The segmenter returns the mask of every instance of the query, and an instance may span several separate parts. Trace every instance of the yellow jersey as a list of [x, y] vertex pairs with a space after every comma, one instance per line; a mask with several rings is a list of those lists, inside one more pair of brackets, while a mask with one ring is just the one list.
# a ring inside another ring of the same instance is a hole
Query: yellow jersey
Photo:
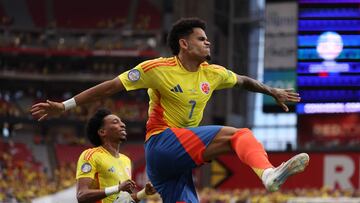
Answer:
[[[90, 178], [94, 180], [94, 184], [92, 186], [93, 189], [102, 189], [106, 187], [117, 185], [121, 182], [131, 179], [131, 163], [130, 159], [126, 156], [119, 153], [119, 157], [115, 157], [111, 154], [103, 147], [99, 146], [100, 147], [91, 148], [84, 151], [80, 156], [77, 165], [76, 179], [85, 178]], [[105, 203], [112, 203], [116, 198], [118, 194], [113, 194], [101, 200], [100, 202]]]
[[233, 87], [237, 81], [236, 74], [229, 70], [221, 66], [204, 62], [200, 66], [197, 72], [190, 72], [183, 67], [177, 57], [176, 56], [167, 58], [159, 58], [142, 62], [134, 68], [123, 73], [118, 76], [127, 91], [146, 88], [150, 99], [149, 104], [147, 127], [146, 140], [151, 136], [159, 133], [170, 127], [175, 127], [179, 128], [188, 127], [194, 127], [198, 126], [202, 119], [204, 109], [214, 90]]

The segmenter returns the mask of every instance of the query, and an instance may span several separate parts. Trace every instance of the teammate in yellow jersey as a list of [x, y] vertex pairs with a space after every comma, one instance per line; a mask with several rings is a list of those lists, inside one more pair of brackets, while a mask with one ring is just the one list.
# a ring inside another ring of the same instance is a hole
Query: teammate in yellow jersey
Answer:
[[85, 150], [80, 156], [77, 165], [76, 180], [77, 178], [77, 198], [79, 202], [93, 202], [97, 201], [107, 203], [119, 202], [124, 203], [137, 202], [148, 195], [152, 195], [156, 192], [151, 183], [147, 183], [144, 189], [138, 192], [133, 192], [136, 186], [135, 182], [131, 180], [131, 162], [129, 158], [123, 154], [119, 153], [120, 144], [126, 141], [126, 127], [119, 117], [113, 114], [108, 109], [99, 109], [89, 121], [87, 127], [87, 135], [90, 141], [96, 147]]
[[262, 181], [266, 189], [270, 191], [277, 191], [287, 178], [304, 170], [309, 163], [309, 156], [305, 153], [298, 154], [276, 168], [270, 163], [263, 147], [255, 138], [250, 130], [246, 128], [237, 128], [226, 126], [198, 126], [207, 102], [215, 90], [232, 87], [236, 85], [248, 91], [258, 92], [272, 96], [284, 110], [289, 111], [285, 102], [300, 102], [299, 94], [290, 89], [272, 88], [246, 76], [237, 74], [221, 66], [207, 63], [210, 59], [210, 44], [205, 32], [206, 25], [202, 20], [195, 18], [181, 19], [174, 24], [168, 36], [168, 43], [174, 56], [169, 58], [160, 58], [143, 62], [132, 69], [111, 80], [102, 83], [84, 91], [72, 98], [61, 103], [50, 101], [33, 105], [31, 110], [32, 114], [40, 120], [62, 113], [76, 106], [102, 99], [125, 89], [128, 91], [143, 88], [147, 88], [150, 99], [145, 146], [146, 162], [146, 168], [148, 176], [165, 203], [184, 202], [198, 203], [198, 200], [191, 174], [192, 169], [205, 163], [224, 153], [236, 153], [240, 160], [252, 168]]

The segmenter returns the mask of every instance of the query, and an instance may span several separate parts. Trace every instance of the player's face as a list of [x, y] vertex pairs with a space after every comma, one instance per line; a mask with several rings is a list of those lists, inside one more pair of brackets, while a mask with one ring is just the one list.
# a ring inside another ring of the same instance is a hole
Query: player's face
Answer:
[[199, 28], [194, 28], [193, 31], [193, 33], [188, 36], [186, 40], [187, 42], [187, 48], [188, 54], [194, 57], [198, 58], [202, 60], [210, 60], [210, 47], [211, 43], [209, 42], [207, 37], [203, 29]]
[[109, 115], [104, 118], [104, 124], [103, 128], [107, 137], [108, 135], [111, 140], [118, 140], [122, 142], [126, 141], [127, 137], [125, 136], [127, 135], [126, 130], [126, 125], [123, 123], [119, 117], [113, 114]]

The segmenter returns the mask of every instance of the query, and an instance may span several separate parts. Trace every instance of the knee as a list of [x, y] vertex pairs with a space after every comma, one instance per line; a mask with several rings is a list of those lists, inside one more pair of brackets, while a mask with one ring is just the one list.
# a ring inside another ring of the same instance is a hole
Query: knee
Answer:
[[228, 126], [224, 127], [223, 127], [217, 135], [217, 137], [225, 138], [229, 138], [240, 129], [232, 127], [226, 127]]
[[221, 141], [225, 143], [228, 141], [230, 141], [236, 137], [254, 137], [252, 132], [250, 129], [246, 128], [239, 128], [227, 127], [223, 129], [224, 130], [220, 132], [217, 137], [219, 141]]
[[248, 128], [238, 128], [237, 131], [232, 135], [235, 136], [240, 136], [242, 135], [253, 136], [253, 132]]
[[231, 137], [231, 142], [251, 143], [258, 143], [258, 142], [253, 133], [250, 129], [246, 128], [240, 128], [242, 129], [238, 129]]
[[258, 141], [251, 130], [247, 128], [240, 128], [231, 138], [231, 143], [233, 147], [234, 147], [241, 145], [243, 147], [251, 146], [254, 147], [261, 147], [262, 149], [262, 144]]

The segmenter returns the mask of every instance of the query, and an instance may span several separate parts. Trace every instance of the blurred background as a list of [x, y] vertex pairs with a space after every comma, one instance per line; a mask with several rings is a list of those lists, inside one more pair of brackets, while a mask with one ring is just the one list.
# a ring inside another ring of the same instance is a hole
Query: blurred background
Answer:
[[[302, 100], [299, 104], [289, 104], [290, 112], [285, 113], [270, 97], [235, 89], [217, 91], [207, 106], [202, 124], [216, 124], [251, 128], [268, 152], [271, 161], [275, 166], [298, 152], [308, 152], [311, 158], [310, 165], [305, 172], [288, 180], [280, 192], [268, 194], [254, 173], [233, 155], [222, 156], [193, 173], [202, 203], [219, 202], [360, 202], [360, 117], [360, 0], [146, 0], [0, 0], [0, 202], [75, 202], [75, 168], [78, 157], [83, 150], [91, 147], [84, 134], [84, 121], [100, 107], [106, 107], [117, 113], [127, 124], [128, 142], [121, 146], [121, 151], [133, 160], [133, 178], [141, 188], [146, 182], [143, 142], [147, 115], [148, 99], [145, 90], [124, 92], [96, 103], [74, 109], [60, 117], [38, 122], [31, 117], [29, 110], [32, 104], [49, 99], [57, 101], [66, 100], [83, 90], [132, 68], [144, 60], [172, 55], [166, 45], [166, 36], [172, 24], [181, 17], [198, 17], [207, 21], [207, 35], [212, 44], [212, 63], [220, 64], [237, 73], [247, 75], [274, 87], [293, 88], [301, 94]], [[162, 202], [157, 196], [146, 202]]]

